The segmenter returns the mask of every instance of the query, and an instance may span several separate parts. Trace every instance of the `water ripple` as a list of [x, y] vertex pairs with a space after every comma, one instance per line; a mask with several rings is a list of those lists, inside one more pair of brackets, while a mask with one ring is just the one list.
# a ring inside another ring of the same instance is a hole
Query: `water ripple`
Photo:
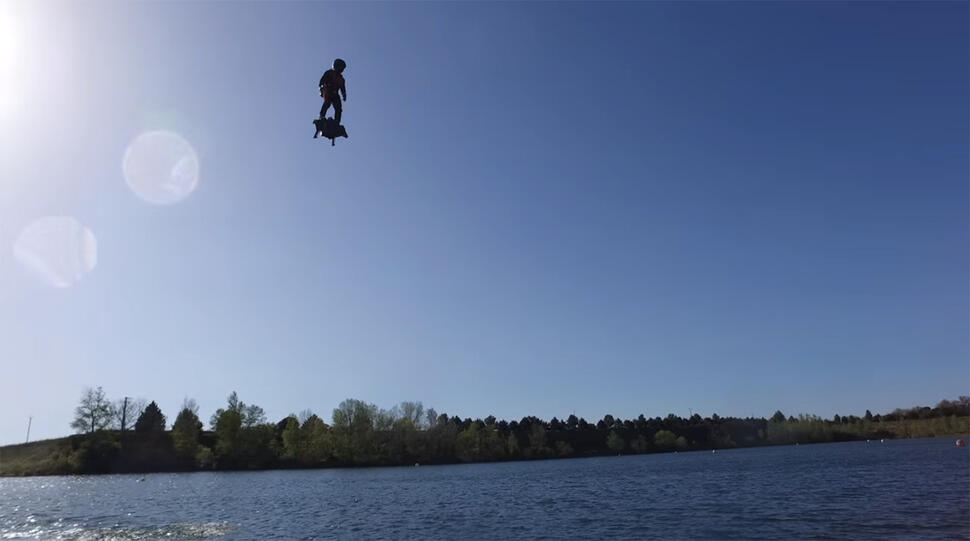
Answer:
[[132, 476], [61, 477], [0, 479], [0, 539], [209, 539], [255, 540], [276, 539], [643, 539], [860, 539], [883, 538], [970, 539], [967, 524], [970, 513], [970, 453], [946, 440], [913, 440], [887, 443], [876, 447], [852, 443], [694, 453], [452, 466], [151, 475], [146, 483], [132, 483]]

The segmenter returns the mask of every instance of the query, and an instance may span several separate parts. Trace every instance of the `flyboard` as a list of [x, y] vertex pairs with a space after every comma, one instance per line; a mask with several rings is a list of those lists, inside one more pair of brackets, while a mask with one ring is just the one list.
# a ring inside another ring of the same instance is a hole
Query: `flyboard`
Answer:
[[313, 120], [316, 130], [313, 138], [323, 135], [322, 136], [331, 140], [332, 146], [335, 146], [335, 139], [338, 137], [348, 138], [346, 130], [343, 126], [337, 123], [335, 119], [331, 118], [321, 119], [318, 118]]

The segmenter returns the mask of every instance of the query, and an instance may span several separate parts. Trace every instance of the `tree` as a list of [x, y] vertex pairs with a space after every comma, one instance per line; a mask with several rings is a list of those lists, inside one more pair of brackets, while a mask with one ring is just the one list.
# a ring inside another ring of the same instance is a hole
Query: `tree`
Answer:
[[678, 436], [675, 441], [675, 445], [678, 449], [683, 450], [687, 449], [689, 444], [688, 445], [687, 439], [683, 436]]
[[506, 440], [506, 453], [511, 457], [518, 458], [520, 453], [520, 448], [517, 436], [514, 432], [510, 432]]
[[153, 400], [144, 410], [138, 418], [135, 424], [135, 431], [141, 433], [153, 433], [157, 434], [165, 431], [166, 423], [166, 417], [162, 413], [160, 409]]
[[343, 460], [361, 462], [367, 461], [372, 449], [372, 437], [379, 412], [377, 406], [355, 399], [346, 399], [340, 403], [334, 411], [332, 417], [338, 457]]
[[378, 410], [376, 406], [357, 399], [346, 399], [340, 403], [333, 413], [332, 419], [334, 428], [343, 429], [351, 431], [367, 431], [373, 429]]
[[302, 446], [298, 458], [303, 462], [310, 465], [320, 464], [330, 459], [333, 453], [333, 444], [330, 432], [330, 427], [321, 419], [317, 415], [312, 415], [301, 424], [300, 431]]
[[654, 436], [654, 443], [658, 448], [665, 449], [672, 449], [676, 444], [677, 438], [675, 434], [666, 430], [659, 430]]
[[266, 423], [266, 417], [263, 409], [255, 404], [251, 404], [249, 405], [245, 405], [242, 409], [242, 426], [246, 428], [250, 428]]
[[195, 415], [198, 416], [199, 407], [197, 403], [194, 399], [188, 397], [184, 397], [182, 405], [180, 410], [188, 410]]
[[959, 415], [970, 415], [970, 396], [962, 395], [957, 399], [957, 404], [959, 404], [960, 410]]
[[300, 424], [298, 419], [292, 415], [283, 420], [284, 427], [281, 434], [281, 438], [283, 445], [283, 449], [282, 458], [288, 460], [297, 460], [301, 453], [302, 441], [300, 429]]
[[482, 459], [481, 452], [482, 448], [480, 425], [477, 423], [471, 423], [467, 429], [463, 430], [457, 435], [456, 444], [458, 458], [464, 461], [474, 461]]
[[564, 441], [555, 441], [555, 449], [557, 456], [565, 458], [573, 455], [574, 451], [573, 447], [568, 443]]
[[528, 435], [529, 443], [529, 450], [533, 457], [540, 457], [545, 455], [548, 450], [545, 445], [547, 436], [546, 429], [542, 423], [532, 424], [532, 425]]
[[246, 406], [242, 401], [240, 401], [237, 394], [234, 390], [227, 398], [227, 409], [220, 408], [215, 411], [210, 419], [210, 426], [214, 431], [219, 420], [225, 411], [232, 411], [239, 414], [241, 420]]
[[631, 449], [636, 453], [646, 453], [649, 449], [649, 443], [647, 439], [644, 435], [638, 435], [631, 443]]
[[436, 425], [439, 417], [438, 414], [434, 408], [428, 408], [425, 413], [426, 419], [427, 427], [430, 428]]
[[114, 409], [106, 397], [103, 390], [100, 386], [95, 389], [87, 388], [83, 391], [81, 401], [75, 410], [75, 417], [70, 426], [80, 433], [89, 433], [106, 428], [110, 423], [113, 416]]
[[770, 420], [777, 423], [785, 422], [786, 418], [784, 414], [779, 410], [776, 410], [776, 411], [773, 415]]
[[145, 399], [137, 398], [139, 399], [120, 399], [115, 401], [113, 405], [113, 410], [112, 427], [120, 430], [131, 429], [136, 420], [144, 410], [147, 403]]
[[609, 449], [614, 452], [618, 454], [622, 452], [626, 448], [626, 443], [622, 436], [615, 430], [610, 432], [606, 442]]
[[379, 431], [387, 431], [391, 429], [399, 418], [398, 408], [396, 406], [388, 410], [380, 409], [377, 414], [374, 421], [374, 428]]
[[175, 450], [177, 455], [184, 460], [190, 460], [194, 458], [198, 451], [199, 443], [199, 439], [202, 429], [202, 423], [196, 414], [197, 406], [193, 407], [195, 403], [187, 399], [183, 404], [183, 406], [172, 428], [172, 434]]
[[233, 460], [238, 452], [238, 444], [239, 434], [242, 423], [242, 417], [240, 413], [232, 408], [225, 410], [221, 410], [219, 417], [215, 420], [214, 427], [217, 439], [216, 444], [215, 455], [219, 458]]
[[870, 410], [867, 409], [864, 416], [865, 420], [870, 421], [874, 420], [873, 419], [873, 415]]
[[424, 408], [422, 402], [414, 402], [404, 401], [399, 405], [400, 419], [408, 420], [413, 428], [418, 428], [421, 426], [424, 414]]

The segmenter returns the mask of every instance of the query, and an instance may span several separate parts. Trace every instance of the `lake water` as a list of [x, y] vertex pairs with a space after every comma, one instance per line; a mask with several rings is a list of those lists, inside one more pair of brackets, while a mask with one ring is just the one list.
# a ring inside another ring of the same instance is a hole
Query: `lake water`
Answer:
[[230, 540], [305, 539], [693, 539], [970, 539], [970, 453], [949, 438], [773, 447], [722, 451], [488, 464], [364, 469], [172, 474], [131, 475], [16, 478], [0, 479], [0, 539], [223, 539]]

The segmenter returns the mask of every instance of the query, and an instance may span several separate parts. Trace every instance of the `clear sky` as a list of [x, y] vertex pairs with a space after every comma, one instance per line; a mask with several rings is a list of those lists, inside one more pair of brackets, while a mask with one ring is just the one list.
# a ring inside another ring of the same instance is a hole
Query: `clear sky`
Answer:
[[[583, 416], [736, 415], [878, 413], [970, 393], [970, 189], [970, 40], [968, 3], [432, 3], [6, 3], [0, 12], [0, 443], [20, 442], [33, 415], [32, 439], [65, 435], [83, 387], [102, 385], [111, 399], [127, 396], [156, 400], [172, 422], [183, 397], [196, 398], [205, 421], [231, 391], [263, 407], [272, 421], [308, 407], [326, 417], [343, 398], [360, 398], [386, 408], [409, 399], [461, 417]], [[348, 62], [344, 120], [350, 139], [313, 140], [311, 120], [320, 108], [316, 81], [337, 55]]]

